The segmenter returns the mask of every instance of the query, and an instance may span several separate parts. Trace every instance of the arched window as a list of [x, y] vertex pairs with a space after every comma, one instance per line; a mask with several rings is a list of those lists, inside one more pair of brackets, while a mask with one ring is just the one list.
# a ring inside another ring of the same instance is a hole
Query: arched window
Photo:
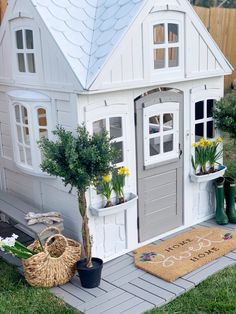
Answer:
[[11, 99], [11, 114], [13, 145], [15, 162], [18, 167], [27, 172], [34, 174], [42, 174], [40, 167], [40, 165], [42, 158], [37, 142], [43, 137], [49, 138], [52, 130], [51, 104], [49, 98], [46, 96], [38, 93], [25, 91], [10, 91], [8, 94]]

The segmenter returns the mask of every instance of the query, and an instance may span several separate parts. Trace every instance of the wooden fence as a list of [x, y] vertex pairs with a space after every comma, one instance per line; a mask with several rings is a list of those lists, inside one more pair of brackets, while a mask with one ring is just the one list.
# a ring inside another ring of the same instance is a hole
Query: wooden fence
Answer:
[[225, 89], [230, 88], [232, 83], [233, 79], [236, 79], [236, 18], [236, 9], [214, 8], [210, 8], [194, 7], [197, 13], [220, 48], [226, 57], [230, 62], [235, 69], [232, 75], [226, 76], [225, 81]]
[[0, 0], [0, 23], [1, 25], [1, 21], [3, 17], [5, 10], [7, 6], [7, 2], [9, 1], [5, 0]]

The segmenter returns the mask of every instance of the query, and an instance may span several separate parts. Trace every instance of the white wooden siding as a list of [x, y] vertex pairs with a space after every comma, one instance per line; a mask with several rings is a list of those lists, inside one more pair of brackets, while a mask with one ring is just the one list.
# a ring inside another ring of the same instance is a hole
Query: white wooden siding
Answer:
[[9, 116], [8, 103], [8, 99], [5, 93], [1, 92], [0, 93], [0, 133], [1, 139], [2, 155], [7, 158], [12, 159], [13, 157], [13, 152], [11, 134], [10, 121]]

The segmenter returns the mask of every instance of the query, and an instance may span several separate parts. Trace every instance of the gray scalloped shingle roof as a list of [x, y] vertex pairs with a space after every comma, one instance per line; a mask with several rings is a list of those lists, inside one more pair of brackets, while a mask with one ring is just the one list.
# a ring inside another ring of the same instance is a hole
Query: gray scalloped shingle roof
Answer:
[[85, 89], [89, 87], [101, 68], [132, 22], [138, 13], [145, 1], [146, 0], [31, 0], [57, 43], [82, 85]]

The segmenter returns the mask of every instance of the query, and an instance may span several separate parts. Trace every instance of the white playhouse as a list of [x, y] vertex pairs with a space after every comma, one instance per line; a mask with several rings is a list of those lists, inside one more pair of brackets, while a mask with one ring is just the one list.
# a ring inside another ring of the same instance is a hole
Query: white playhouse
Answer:
[[224, 95], [224, 75], [230, 74], [232, 69], [187, 0], [10, 0], [0, 29], [0, 140], [1, 144], [0, 167], [0, 177], [1, 195], [8, 194], [35, 207], [40, 211], [56, 210], [62, 213], [64, 220], [65, 234], [74, 238], [80, 238], [80, 217], [75, 193], [69, 194], [60, 179], [51, 178], [40, 170], [41, 155], [36, 142], [43, 136], [52, 137], [51, 131], [58, 125], [73, 131], [84, 121], [90, 133], [106, 129], [112, 138], [113, 145], [122, 152], [116, 166], [127, 166], [130, 172], [125, 188], [126, 194], [138, 196], [118, 210], [103, 211], [93, 210], [102, 200], [92, 187], [87, 196], [89, 207], [89, 220], [93, 242], [93, 255], [108, 260], [160, 237], [208, 219], [214, 215], [215, 200], [212, 182], [192, 182], [189, 176], [192, 172], [191, 157], [193, 152], [192, 143], [202, 137], [213, 139], [216, 135], [212, 112], [215, 101]]

